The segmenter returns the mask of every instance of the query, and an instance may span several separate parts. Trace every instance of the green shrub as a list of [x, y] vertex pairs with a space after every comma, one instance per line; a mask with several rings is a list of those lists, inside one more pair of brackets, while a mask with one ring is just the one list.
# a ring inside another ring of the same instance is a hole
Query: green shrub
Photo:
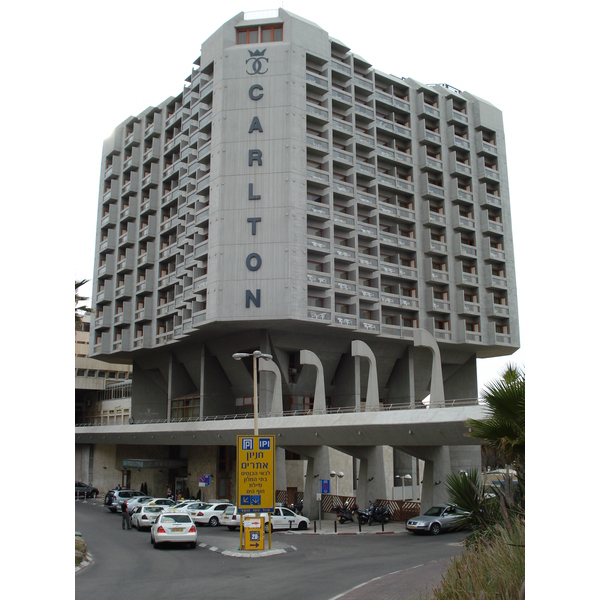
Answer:
[[433, 598], [437, 600], [485, 600], [493, 598], [500, 600], [513, 600], [524, 598], [525, 564], [525, 528], [524, 519], [513, 517], [493, 526], [485, 537], [476, 535], [463, 554], [454, 558], [443, 576], [441, 586], [434, 589]]
[[75, 566], [78, 567], [85, 558], [87, 554], [87, 548], [83, 538], [79, 536], [75, 536]]

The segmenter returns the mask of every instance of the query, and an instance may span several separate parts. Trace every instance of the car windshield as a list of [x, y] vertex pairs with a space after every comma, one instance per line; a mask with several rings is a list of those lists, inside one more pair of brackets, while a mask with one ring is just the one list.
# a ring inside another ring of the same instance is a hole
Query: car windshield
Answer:
[[439, 516], [442, 514], [446, 507], [434, 506], [424, 513], [426, 517], [427, 516]]
[[178, 514], [167, 515], [163, 516], [162, 521], [164, 523], [190, 523], [191, 519], [188, 515]]

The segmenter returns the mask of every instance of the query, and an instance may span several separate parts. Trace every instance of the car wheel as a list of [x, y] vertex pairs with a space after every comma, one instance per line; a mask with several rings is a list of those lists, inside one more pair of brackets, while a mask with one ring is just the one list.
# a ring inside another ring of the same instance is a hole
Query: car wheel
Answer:
[[212, 527], [216, 527], [219, 523], [218, 519], [216, 516], [212, 516], [209, 521], [209, 525]]
[[92, 494], [92, 498], [95, 499], [97, 498], [98, 494], [99, 493], [95, 492]]
[[298, 530], [306, 530], [307, 528], [307, 523], [304, 521], [300, 521], [298, 525]]
[[[269, 523], [267, 522], [265, 522], [264, 529], [265, 533], [269, 533]], [[273, 526], [271, 523], [271, 532], [273, 532]]]
[[433, 535], [437, 535], [440, 533], [441, 529], [441, 527], [439, 523], [433, 523], [430, 528], [430, 533]]

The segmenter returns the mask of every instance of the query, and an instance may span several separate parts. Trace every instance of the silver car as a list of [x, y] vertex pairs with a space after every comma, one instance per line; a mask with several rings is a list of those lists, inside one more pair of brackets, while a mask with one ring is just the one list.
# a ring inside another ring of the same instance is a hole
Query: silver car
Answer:
[[422, 515], [408, 519], [406, 522], [406, 530], [416, 532], [428, 532], [435, 536], [443, 531], [455, 528], [457, 524], [456, 520], [468, 514], [469, 513], [451, 504], [445, 504], [443, 505], [436, 505], [432, 507]]

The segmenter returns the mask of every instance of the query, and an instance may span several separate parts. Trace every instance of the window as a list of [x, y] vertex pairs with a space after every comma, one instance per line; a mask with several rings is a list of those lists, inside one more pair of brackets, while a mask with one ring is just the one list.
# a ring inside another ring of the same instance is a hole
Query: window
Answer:
[[237, 30], [237, 45], [259, 43], [259, 36], [262, 43], [275, 42], [279, 42], [283, 40], [283, 25], [265, 25], [267, 26], [245, 28]]
[[261, 42], [278, 42], [283, 40], [283, 25], [275, 25], [273, 26], [265, 26], [261, 27]]

